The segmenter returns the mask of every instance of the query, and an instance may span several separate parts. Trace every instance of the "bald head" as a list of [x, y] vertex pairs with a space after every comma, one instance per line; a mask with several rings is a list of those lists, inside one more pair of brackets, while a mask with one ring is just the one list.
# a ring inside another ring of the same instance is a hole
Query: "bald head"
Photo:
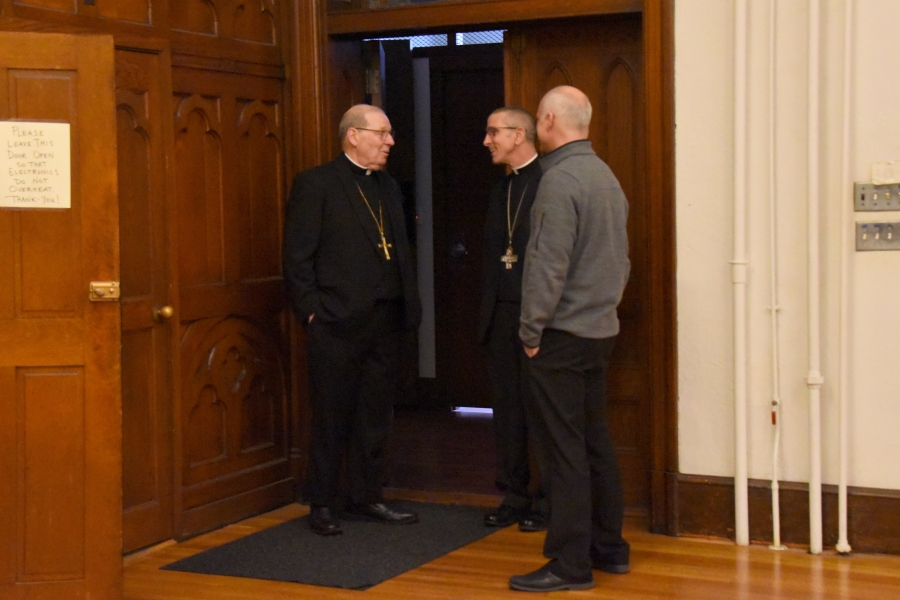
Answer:
[[544, 151], [549, 152], [569, 142], [588, 138], [592, 109], [590, 102], [586, 95], [580, 90], [571, 86], [559, 86], [546, 93], [540, 103], [538, 111], [538, 136]]
[[390, 122], [383, 110], [377, 107], [365, 104], [359, 104], [350, 108], [344, 115], [339, 125], [339, 133], [344, 153], [354, 162], [361, 167], [374, 171], [382, 169], [386, 164], [391, 147], [395, 144]]
[[339, 125], [339, 137], [344, 144], [346, 141], [347, 133], [350, 128], [361, 128], [367, 126], [368, 119], [368, 115], [372, 113], [377, 113], [384, 114], [380, 108], [366, 104], [358, 104], [353, 106], [344, 113]]

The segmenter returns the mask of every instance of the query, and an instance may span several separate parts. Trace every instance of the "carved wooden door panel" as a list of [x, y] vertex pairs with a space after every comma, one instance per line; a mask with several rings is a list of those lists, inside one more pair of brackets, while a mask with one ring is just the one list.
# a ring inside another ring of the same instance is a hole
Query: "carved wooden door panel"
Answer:
[[172, 130], [166, 125], [171, 117], [169, 55], [165, 47], [142, 42], [139, 47], [119, 46], [116, 53], [116, 83], [120, 220], [121, 234], [123, 473], [123, 551], [129, 552], [173, 537], [173, 468], [172, 403], [174, 396], [172, 365], [178, 362], [172, 320], [177, 308], [177, 293], [169, 264], [169, 254], [166, 154], [172, 143]]
[[289, 471], [286, 326], [280, 256], [285, 177], [283, 81], [279, 78], [228, 74], [189, 68], [173, 69], [177, 275], [179, 284], [180, 364], [178, 374], [181, 390], [175, 417], [176, 504], [176, 536], [190, 535], [293, 500], [293, 480]]
[[641, 15], [616, 15], [604, 17], [519, 26], [506, 33], [506, 57], [507, 100], [536, 112], [542, 94], [557, 85], [568, 84], [579, 88], [589, 96], [593, 109], [590, 136], [594, 150], [611, 168], [619, 180], [630, 203], [628, 228], [631, 275], [619, 308], [621, 327], [609, 375], [609, 420], [617, 446], [625, 493], [626, 506], [633, 513], [646, 514], [650, 501], [650, 416], [651, 388], [649, 317], [649, 241], [644, 138], [642, 73], [643, 69]]
[[[71, 207], [63, 209], [0, 209], [0, 482], [0, 598], [121, 599], [121, 510], [120, 321], [118, 301], [89, 301], [90, 281], [118, 281], [118, 219], [116, 189], [116, 143], [112, 37], [0, 33], [0, 119], [70, 123]], [[40, 162], [29, 147], [23, 160]]]

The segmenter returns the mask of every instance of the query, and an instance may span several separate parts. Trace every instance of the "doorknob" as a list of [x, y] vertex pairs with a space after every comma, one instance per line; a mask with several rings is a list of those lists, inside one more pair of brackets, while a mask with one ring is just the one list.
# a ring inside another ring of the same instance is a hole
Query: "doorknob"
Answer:
[[468, 254], [467, 250], [465, 246], [462, 242], [458, 242], [450, 247], [450, 256], [453, 258], [459, 258], [464, 256]]
[[170, 306], [167, 305], [162, 307], [154, 308], [152, 312], [153, 319], [158, 322], [163, 322], [171, 318], [174, 314], [174, 309]]

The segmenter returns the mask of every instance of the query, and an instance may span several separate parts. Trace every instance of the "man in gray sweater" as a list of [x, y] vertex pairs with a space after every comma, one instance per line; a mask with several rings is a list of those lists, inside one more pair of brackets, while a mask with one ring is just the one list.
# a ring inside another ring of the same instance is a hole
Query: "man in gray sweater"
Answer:
[[610, 358], [619, 326], [617, 311], [630, 270], [626, 229], [628, 204], [620, 185], [608, 166], [594, 154], [588, 136], [592, 108], [584, 92], [569, 86], [560, 86], [545, 94], [538, 109], [537, 133], [545, 155], [540, 159], [544, 173], [531, 214], [531, 233], [525, 257], [520, 334], [529, 362], [549, 476], [550, 519], [543, 552], [550, 562], [532, 573], [510, 577], [509, 584], [512, 589], [539, 592], [591, 588], [594, 584], [591, 568], [620, 574], [629, 571], [629, 545], [622, 537], [623, 495], [617, 459], [606, 416], [606, 378]]

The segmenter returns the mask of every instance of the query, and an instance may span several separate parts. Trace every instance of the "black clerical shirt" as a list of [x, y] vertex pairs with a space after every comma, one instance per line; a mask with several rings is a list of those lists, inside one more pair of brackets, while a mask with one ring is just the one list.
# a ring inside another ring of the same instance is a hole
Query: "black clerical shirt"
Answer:
[[[384, 200], [377, 180], [372, 173], [352, 162], [348, 159], [354, 178], [368, 203], [374, 216], [371, 223], [365, 224], [372, 227], [377, 233], [379, 224], [379, 207], [380, 205], [385, 238], [389, 244], [390, 260], [386, 259], [382, 249], [378, 249], [377, 253], [384, 268], [382, 277], [378, 286], [379, 290], [378, 297], [382, 299], [398, 299], [403, 297], [402, 282], [395, 249], [398, 242], [395, 237], [388, 213], [387, 207], [383, 205]], [[365, 202], [361, 196], [359, 202]]]
[[491, 198], [493, 205], [489, 216], [495, 221], [491, 224], [492, 234], [498, 238], [490, 245], [496, 250], [499, 246], [504, 254], [509, 246], [509, 228], [513, 228], [512, 249], [516, 260], [512, 265], [512, 269], [507, 269], [500, 255], [486, 256], [486, 260], [495, 262], [494, 268], [498, 278], [497, 301], [520, 302], [524, 259], [530, 231], [530, 214], [542, 172], [538, 160], [534, 161], [515, 172], [511, 172], [504, 180], [502, 186], [498, 186]]

